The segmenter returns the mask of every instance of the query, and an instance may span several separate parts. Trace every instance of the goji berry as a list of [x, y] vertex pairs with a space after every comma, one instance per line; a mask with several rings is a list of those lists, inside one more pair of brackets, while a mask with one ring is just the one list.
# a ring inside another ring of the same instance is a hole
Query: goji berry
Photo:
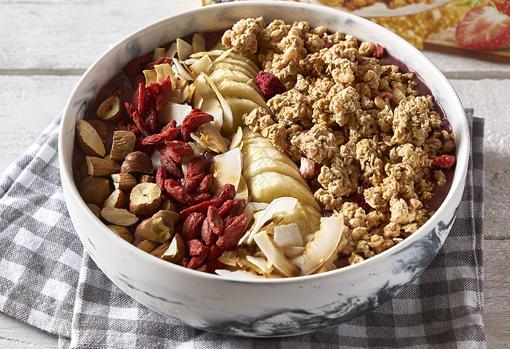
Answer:
[[191, 259], [187, 265], [187, 268], [194, 269], [196, 269], [201, 266], [204, 262], [206, 260], [209, 248], [206, 246], [205, 246], [201, 254], [197, 256], [191, 258]]
[[222, 218], [217, 208], [213, 206], [209, 206], [207, 211], [207, 215], [206, 218], [209, 222], [209, 226], [212, 232], [217, 235], [221, 235], [223, 232], [224, 227], [224, 223]]
[[132, 100], [132, 104], [136, 111], [143, 117], [146, 115], [147, 109], [149, 102], [149, 96], [146, 87], [144, 83], [139, 83], [137, 89], [134, 93]]
[[134, 124], [130, 123], [126, 125], [126, 127], [128, 131], [129, 131], [135, 134], [135, 136], [139, 136], [141, 134], [140, 131]]
[[228, 219], [226, 220], [224, 232], [217, 240], [216, 245], [220, 248], [227, 251], [230, 250], [235, 249], [238, 242], [241, 237], [246, 230], [248, 222], [248, 218], [245, 213]]
[[143, 152], [149, 156], [150, 157], [151, 157], [154, 151], [154, 146], [150, 145], [146, 145], [142, 143], [142, 139], [144, 139], [140, 136], [136, 138], [135, 150]]
[[219, 204], [218, 200], [213, 199], [211, 200], [205, 201], [182, 210], [179, 212], [182, 217], [186, 217], [190, 214], [194, 212], [200, 212], [205, 214], [210, 206], [218, 206]]
[[234, 198], [236, 194], [235, 186], [231, 184], [225, 184], [217, 191], [214, 197], [214, 199], [216, 199], [221, 203]]
[[372, 184], [370, 181], [364, 180], [362, 182], [362, 186], [364, 189], [368, 189], [374, 186]]
[[193, 196], [193, 203], [195, 204], [200, 203], [204, 201], [211, 200], [212, 198], [211, 194], [207, 193], [202, 193], [195, 196]]
[[164, 183], [167, 177], [167, 173], [166, 169], [162, 166], [159, 166], [159, 167], [156, 173], [156, 183], [163, 192], [164, 189]]
[[385, 49], [382, 45], [378, 44], [375, 44], [374, 53], [373, 51], [373, 56], [380, 59], [381, 57], [382, 59], [385, 53]]
[[151, 96], [155, 99], [155, 109], [158, 111], [162, 110], [169, 101], [171, 97], [172, 87], [171, 78], [167, 77], [160, 83], [154, 82], [147, 84], [147, 90]]
[[203, 254], [203, 249], [204, 251], [205, 247], [201, 241], [197, 239], [193, 239], [188, 241], [188, 247], [189, 255], [193, 257], [199, 256], [199, 255]]
[[171, 157], [174, 162], [178, 164], [182, 164], [183, 158], [189, 156], [193, 155], [193, 150], [189, 144], [185, 142], [179, 141], [165, 141], [165, 147], [160, 150], [160, 153], [165, 153], [165, 155]]
[[371, 206], [365, 201], [364, 195], [360, 193], [356, 193], [351, 197], [351, 201], [357, 204], [357, 205], [365, 210], [365, 212], [367, 212], [371, 210]]
[[182, 257], [178, 262], [178, 264], [182, 266], [187, 267], [187, 266], [189, 262], [189, 258], [185, 257]]
[[213, 259], [207, 262], [207, 267], [206, 271], [210, 273], [214, 273], [217, 269], [224, 269], [225, 267], [225, 266], [222, 262], [217, 259]]
[[206, 219], [205, 219], [202, 225], [201, 230], [201, 236], [202, 240], [207, 246], [211, 246], [215, 243], [217, 239], [217, 235], [215, 235], [210, 227], [210, 222]]
[[165, 168], [166, 171], [172, 175], [179, 178], [183, 177], [183, 175], [181, 167], [176, 164], [167, 154], [161, 151], [161, 148], [160, 151], [160, 165]]
[[172, 129], [176, 128], [177, 122], [176, 124], [176, 120], [172, 120], [164, 126], [160, 131], [160, 133], [162, 133], [166, 131], [168, 129]]
[[219, 209], [219, 212], [222, 217], [228, 216], [227, 215], [234, 204], [234, 200], [230, 199], [230, 200], [225, 201]]
[[197, 189], [197, 193], [205, 193], [209, 191], [213, 183], [214, 179], [214, 178], [213, 174], [208, 174], [202, 179]]
[[208, 261], [216, 259], [221, 256], [221, 255], [224, 251], [221, 249], [216, 245], [211, 245], [213, 246], [210, 246], [208, 257], [207, 259]]
[[187, 166], [186, 177], [193, 177], [197, 175], [205, 175], [206, 166], [205, 159], [202, 157], [196, 157], [188, 162]]
[[172, 179], [166, 179], [164, 183], [164, 187], [169, 196], [175, 200], [181, 203], [189, 205], [192, 203], [192, 198], [180, 184], [180, 183]]
[[134, 110], [133, 113], [130, 114], [133, 122], [138, 129], [141, 133], [142, 135], [147, 136], [150, 134], [144, 120], [143, 120], [138, 111]]
[[157, 120], [156, 112], [154, 109], [150, 109], [147, 114], [147, 116], [145, 120], [145, 125], [146, 123], [148, 132], [152, 134], [157, 132], [158, 125]]
[[245, 212], [246, 206], [246, 201], [241, 199], [239, 199], [233, 201], [233, 205], [228, 214], [229, 217], [232, 217], [240, 215]]
[[198, 127], [207, 122], [213, 121], [213, 116], [204, 112], [199, 109], [193, 109], [190, 114], [187, 115], [183, 120], [181, 128], [182, 135], [184, 140], [189, 140], [189, 133], [197, 131]]
[[449, 169], [455, 164], [456, 160], [455, 156], [444, 154], [435, 158], [432, 163], [438, 167], [442, 169]]
[[180, 135], [180, 130], [177, 128], [169, 128], [165, 130], [163, 130], [162, 129], [160, 133], [153, 134], [142, 139], [142, 144], [147, 145], [155, 145], [161, 143], [165, 141], [169, 141], [174, 139], [178, 136]]
[[184, 240], [188, 241], [194, 239], [198, 239], [200, 236], [201, 228], [204, 220], [206, 216], [202, 213], [198, 212], [193, 212], [186, 218], [182, 226], [181, 234]]

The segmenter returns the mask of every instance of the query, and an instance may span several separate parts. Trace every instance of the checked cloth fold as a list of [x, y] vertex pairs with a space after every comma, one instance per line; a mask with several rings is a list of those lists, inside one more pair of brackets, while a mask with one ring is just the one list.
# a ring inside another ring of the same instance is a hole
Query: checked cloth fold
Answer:
[[67, 212], [60, 184], [57, 154], [58, 120], [51, 124], [40, 137], [15, 164], [11, 165], [0, 179], [0, 311], [53, 334], [58, 335], [61, 348], [330, 348], [485, 348], [485, 338], [482, 315], [483, 305], [482, 227], [483, 213], [483, 119], [473, 118], [471, 109], [467, 114], [472, 124], [472, 155], [465, 190], [456, 221], [446, 242], [427, 270], [395, 298], [369, 313], [337, 326], [302, 336], [272, 339], [255, 339], [221, 336], [200, 331], [152, 312], [126, 295], [110, 282], [83, 250]]

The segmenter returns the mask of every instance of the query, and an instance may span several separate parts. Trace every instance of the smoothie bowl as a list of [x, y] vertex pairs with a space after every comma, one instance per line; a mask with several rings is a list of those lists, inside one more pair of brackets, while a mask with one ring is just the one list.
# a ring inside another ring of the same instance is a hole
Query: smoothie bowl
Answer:
[[72, 221], [87, 252], [111, 281], [137, 301], [155, 311], [207, 331], [244, 336], [285, 336], [305, 333], [342, 322], [374, 308], [394, 296], [426, 268], [447, 237], [461, 199], [468, 163], [469, 133], [463, 108], [448, 81], [420, 52], [394, 34], [364, 19], [327, 8], [294, 3], [250, 2], [213, 6], [173, 16], [140, 30], [114, 46], [87, 70], [66, 105], [59, 140], [59, 157], [65, 198]]

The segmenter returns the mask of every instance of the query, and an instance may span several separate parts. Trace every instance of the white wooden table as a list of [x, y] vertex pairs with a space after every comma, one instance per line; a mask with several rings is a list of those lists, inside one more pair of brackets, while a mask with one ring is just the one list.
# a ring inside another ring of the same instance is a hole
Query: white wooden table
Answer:
[[[26, 148], [30, 145], [49, 121], [60, 113], [71, 90], [86, 67], [112, 44], [134, 30], [165, 16], [199, 6], [199, 0], [153, 0], [149, 2], [130, 0], [30, 0], [0, 0], [0, 172]], [[486, 167], [485, 200], [486, 204], [484, 261], [485, 265], [485, 321], [489, 348], [510, 348], [510, 237], [510, 66], [428, 52], [427, 56], [450, 78], [465, 106], [474, 108], [476, 116], [484, 117], [486, 130], [485, 151]], [[56, 338], [0, 313], [0, 348], [55, 348], [58, 343]]]

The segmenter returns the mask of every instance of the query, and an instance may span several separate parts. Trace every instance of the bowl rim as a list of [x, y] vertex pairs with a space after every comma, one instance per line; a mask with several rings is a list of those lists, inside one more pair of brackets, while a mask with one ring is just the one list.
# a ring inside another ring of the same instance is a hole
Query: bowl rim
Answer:
[[[420, 51], [398, 35], [379, 25], [364, 18], [322, 5], [294, 2], [266, 1], [247, 1], [231, 2], [206, 6], [180, 12], [151, 23], [129, 34], [111, 46], [90, 65], [77, 82], [64, 107], [59, 128], [58, 143], [58, 156], [62, 185], [67, 185], [73, 198], [88, 217], [100, 224], [104, 232], [112, 235], [120, 244], [130, 248], [134, 255], [153, 263], [159, 263], [160, 267], [168, 269], [173, 272], [182, 274], [191, 278], [195, 277], [217, 281], [221, 281], [245, 284], [289, 284], [305, 282], [323, 278], [336, 277], [360, 268], [366, 268], [397, 250], [403, 249], [423, 237], [436, 224], [433, 224], [451, 203], [455, 192], [463, 190], [469, 162], [470, 136], [466, 115], [464, 109], [456, 92], [449, 81], [433, 63]], [[186, 268], [176, 264], [165, 261], [141, 250], [111, 232], [109, 228], [91, 212], [82, 198], [72, 177], [72, 168], [65, 168], [66, 162], [63, 155], [64, 134], [63, 130], [65, 125], [70, 122], [76, 123], [77, 118], [69, 114], [72, 102], [76, 99], [78, 90], [85, 79], [115, 48], [130, 41], [144, 32], [156, 29], [160, 26], [164, 26], [175, 18], [182, 16], [192, 16], [207, 13], [212, 8], [219, 8], [253, 7], [257, 6], [287, 8], [310, 10], [317, 12], [334, 12], [335, 16], [356, 20], [368, 29], [381, 31], [394, 40], [405, 50], [421, 58], [431, 71], [431, 79], [436, 80], [447, 88], [442, 92], [449, 92], [450, 103], [454, 103], [459, 112], [460, 127], [457, 131], [462, 135], [461, 139], [456, 148], [456, 166], [451, 186], [446, 197], [434, 214], [413, 234], [398, 244], [362, 262], [323, 273], [285, 278], [268, 279], [264, 278], [253, 278], [240, 279], [221, 276]]]

